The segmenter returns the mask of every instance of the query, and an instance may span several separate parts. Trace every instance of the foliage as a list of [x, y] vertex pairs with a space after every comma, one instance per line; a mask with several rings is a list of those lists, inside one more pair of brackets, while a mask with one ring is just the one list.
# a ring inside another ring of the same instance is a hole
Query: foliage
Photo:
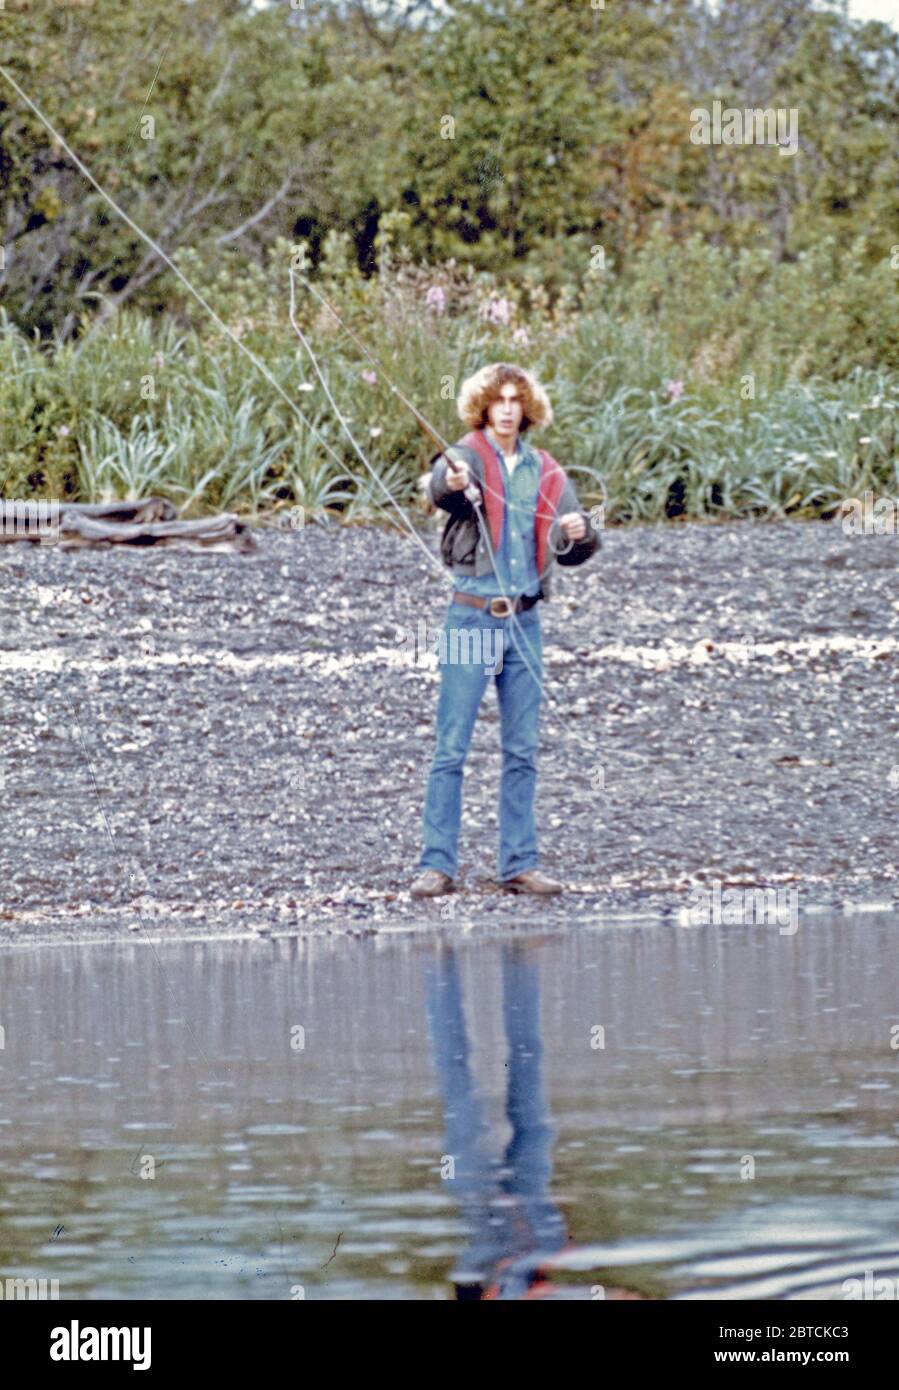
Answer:
[[[306, 239], [316, 263], [333, 235], [342, 236], [351, 260], [368, 275], [376, 269], [383, 228], [405, 218], [402, 240], [415, 259], [469, 265], [523, 286], [536, 278], [553, 299], [578, 285], [593, 246], [625, 273], [648, 245], [698, 239], [732, 258], [770, 252], [776, 265], [822, 252], [845, 260], [865, 237], [859, 309], [847, 320], [850, 353], [877, 336], [878, 268], [899, 240], [899, 36], [883, 24], [859, 24], [810, 0], [718, 0], [714, 9], [698, 0], [615, 0], [604, 7], [544, 0], [456, 0], [452, 5], [338, 2], [299, 6], [231, 0], [84, 0], [59, 6], [7, 0], [0, 29], [0, 170], [6, 194], [4, 304], [19, 327], [68, 341], [82, 332], [86, 314], [103, 316], [126, 302], [161, 313], [175, 288], [164, 262], [89, 182], [11, 83], [28, 95], [123, 212], [170, 255], [193, 246], [202, 262], [243, 276], [264, 270], [276, 239]], [[780, 106], [798, 111], [799, 152], [787, 158], [774, 146], [693, 144], [691, 112], [718, 100], [738, 108]]]
[[[558, 417], [545, 442], [575, 473], [587, 499], [605, 497], [611, 519], [827, 512], [846, 491], [896, 486], [895, 408], [899, 345], [899, 37], [885, 25], [850, 22], [842, 5], [803, 0], [670, 0], [561, 5], [555, 0], [342, 0], [293, 8], [278, 0], [73, 0], [59, 7], [7, 0], [0, 17], [0, 168], [6, 213], [0, 269], [0, 422], [5, 496], [108, 497], [155, 490], [191, 512], [211, 508], [331, 507], [351, 516], [386, 513], [383, 489], [347, 439], [287, 318], [290, 257], [305, 247], [316, 283], [446, 437], [459, 435], [453, 400], [462, 378], [486, 360], [511, 357], [535, 368], [548, 383]], [[415, 423], [328, 312], [298, 280], [300, 321], [375, 473], [409, 502], [428, 453]], [[718, 102], [736, 107], [796, 109], [799, 149], [692, 142], [694, 112]]]
[[[827, 243], [791, 264], [773, 264], [770, 252], [728, 254], [695, 238], [677, 247], [650, 239], [625, 278], [611, 269], [586, 271], [577, 291], [551, 300], [538, 280], [517, 284], [451, 261], [435, 266], [415, 261], [385, 228], [379, 245], [380, 273], [366, 278], [353, 261], [346, 234], [330, 234], [315, 284], [446, 439], [460, 437], [454, 400], [463, 377], [487, 360], [518, 359], [547, 383], [557, 418], [542, 442], [572, 470], [585, 503], [604, 500], [609, 521], [679, 517], [819, 515], [869, 487], [898, 491], [896, 410], [899, 405], [899, 371], [877, 364], [898, 326], [887, 264], [880, 269], [882, 306], [864, 363], [853, 362], [841, 336], [869, 287], [863, 242], [842, 260]], [[0, 313], [0, 430], [7, 445], [4, 494], [100, 499], [151, 492], [169, 497], [187, 512], [229, 507], [251, 512], [289, 506], [338, 510], [351, 517], [388, 515], [384, 484], [406, 505], [432, 450], [405, 408], [342, 327], [297, 276], [298, 320], [371, 471], [343, 432], [287, 315], [292, 244], [278, 238], [263, 271], [234, 274], [227, 263], [207, 264], [189, 247], [177, 261], [205, 308], [180, 284], [164, 317], [124, 308], [72, 343], [41, 346]]]

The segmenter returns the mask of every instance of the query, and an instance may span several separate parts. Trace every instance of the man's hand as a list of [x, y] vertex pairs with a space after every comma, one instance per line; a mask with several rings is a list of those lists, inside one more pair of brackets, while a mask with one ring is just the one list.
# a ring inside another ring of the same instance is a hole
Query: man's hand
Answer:
[[470, 485], [471, 478], [467, 462], [461, 461], [454, 467], [450, 464], [447, 469], [446, 478], [447, 489], [454, 492], [464, 490]]
[[574, 512], [562, 516], [558, 521], [566, 540], [572, 542], [584, 539], [587, 533], [587, 526], [582, 514]]

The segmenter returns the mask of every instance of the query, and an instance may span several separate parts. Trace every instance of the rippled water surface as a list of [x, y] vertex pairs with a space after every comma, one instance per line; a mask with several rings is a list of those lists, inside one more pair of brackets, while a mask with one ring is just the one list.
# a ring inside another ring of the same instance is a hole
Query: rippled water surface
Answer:
[[658, 923], [514, 938], [394, 938], [75, 947], [6, 951], [0, 962], [0, 1275], [58, 1278], [61, 1297], [259, 1298], [453, 1298], [457, 1291], [492, 1289], [497, 1296], [596, 1296], [599, 1287], [667, 1297], [838, 1298], [847, 1277], [899, 1275], [899, 1137], [892, 1028], [899, 1030], [899, 962], [895, 914], [803, 918], [795, 936], [762, 926], [684, 928]]

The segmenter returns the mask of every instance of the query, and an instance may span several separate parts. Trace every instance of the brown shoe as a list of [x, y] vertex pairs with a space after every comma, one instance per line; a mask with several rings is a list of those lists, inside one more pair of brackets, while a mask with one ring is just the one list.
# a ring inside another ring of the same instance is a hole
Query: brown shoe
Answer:
[[563, 889], [562, 884], [550, 878], [537, 869], [530, 869], [502, 882], [501, 886], [506, 890], [518, 893], [528, 893], [538, 895], [553, 895], [561, 893]]
[[454, 891], [454, 884], [452, 879], [446, 874], [435, 869], [424, 869], [413, 882], [410, 889], [411, 897], [436, 897]]

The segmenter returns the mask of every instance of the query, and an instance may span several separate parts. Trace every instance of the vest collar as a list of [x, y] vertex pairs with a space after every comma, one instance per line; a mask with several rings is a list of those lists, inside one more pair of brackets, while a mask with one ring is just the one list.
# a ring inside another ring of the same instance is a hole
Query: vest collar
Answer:
[[[537, 571], [541, 576], [548, 562], [548, 536], [565, 484], [566, 476], [560, 464], [546, 450], [538, 450], [541, 467], [535, 510], [535, 532]], [[499, 551], [506, 509], [503, 476], [492, 441], [482, 429], [466, 434], [461, 443], [477, 453], [483, 465], [486, 486], [484, 504], [494, 552]]]

